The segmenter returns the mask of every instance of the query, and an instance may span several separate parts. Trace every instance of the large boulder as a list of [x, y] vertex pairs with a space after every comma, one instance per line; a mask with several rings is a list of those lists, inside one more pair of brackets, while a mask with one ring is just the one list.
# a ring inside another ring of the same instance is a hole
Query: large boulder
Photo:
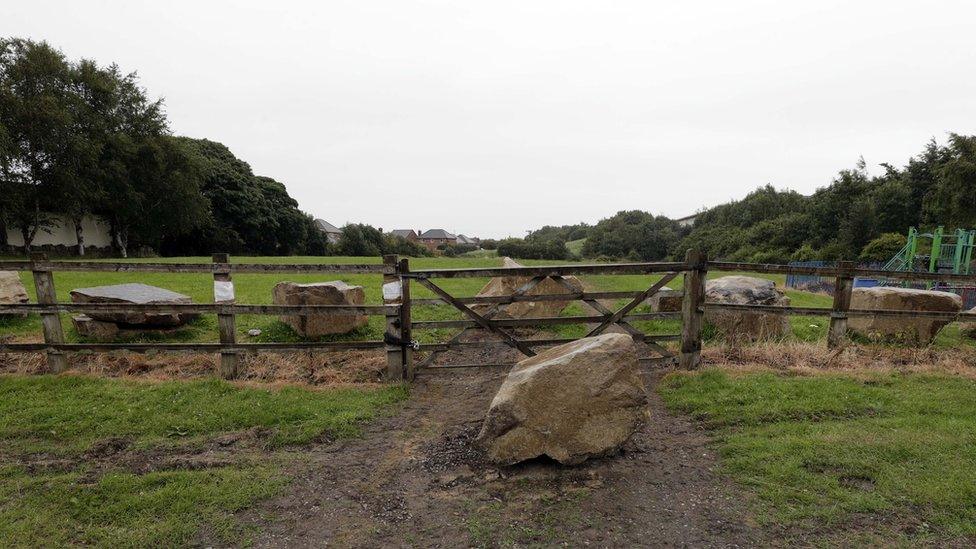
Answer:
[[491, 404], [478, 439], [493, 462], [507, 465], [545, 455], [564, 464], [578, 464], [589, 458], [609, 455], [617, 451], [649, 417], [646, 391], [641, 378], [635, 344], [630, 336], [612, 333], [579, 340], [556, 347], [524, 360], [512, 368]]
[[[75, 289], [69, 293], [73, 303], [119, 303], [142, 304], [188, 304], [193, 302], [189, 296], [154, 286], [138, 283], [128, 283], [115, 285]], [[127, 313], [89, 313], [87, 316], [94, 320], [136, 327], [167, 327], [180, 326], [195, 316], [191, 314], [177, 314], [142, 312], [129, 312]]]
[[[18, 272], [8, 271], [0, 271], [0, 304], [21, 304], [30, 302], [26, 289], [21, 280]], [[26, 316], [26, 313], [8, 315], [11, 316]]]
[[[341, 281], [302, 284], [291, 282], [277, 283], [273, 290], [273, 303], [277, 305], [362, 305], [366, 302], [363, 287], [349, 285]], [[313, 315], [283, 315], [280, 320], [287, 324], [303, 337], [315, 337], [332, 334], [343, 334], [351, 332], [367, 324], [369, 319], [367, 315], [353, 314], [317, 314]]]
[[[705, 322], [714, 327], [717, 333], [727, 339], [740, 340], [758, 340], [782, 337], [790, 333], [791, 329], [787, 316], [773, 313], [711, 309], [706, 304]], [[790, 300], [783, 292], [776, 288], [774, 282], [761, 278], [742, 276], [726, 276], [706, 281], [705, 303], [716, 303], [748, 305], [790, 306]]]
[[[912, 311], [959, 312], [963, 306], [962, 298], [955, 293], [907, 288], [879, 286], [881, 287], [855, 288], [852, 292], [850, 308], [855, 309], [875, 309]], [[871, 339], [893, 340], [905, 343], [923, 345], [930, 343], [938, 333], [950, 321], [906, 316], [851, 316], [848, 321], [848, 328], [853, 332]]]
[[653, 295], [645, 300], [653, 312], [681, 312], [684, 292], [665, 287], [660, 289]]
[[[494, 318], [503, 319], [510, 319], [552, 317], [559, 316], [563, 309], [570, 304], [573, 300], [547, 300], [545, 301], [522, 301], [501, 306]], [[510, 276], [512, 277], [493, 277], [476, 296], [481, 297], [510, 296], [523, 285], [530, 281], [531, 277]], [[551, 278], [546, 278], [530, 290], [526, 295], [552, 295], [579, 292], [583, 291], [582, 283], [575, 277], [571, 276], [564, 277], [572, 291], [558, 281]], [[480, 304], [472, 307], [475, 312], [484, 313], [493, 308], [495, 304]], [[510, 258], [506, 257], [503, 260], [503, 268], [517, 268], [523, 266]]]

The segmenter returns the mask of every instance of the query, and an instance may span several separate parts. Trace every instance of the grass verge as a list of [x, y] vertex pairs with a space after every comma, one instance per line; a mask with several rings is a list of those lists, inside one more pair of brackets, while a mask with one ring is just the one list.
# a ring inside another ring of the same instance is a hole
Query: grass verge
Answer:
[[861, 540], [902, 543], [958, 541], [976, 538], [976, 380], [939, 375], [882, 373], [864, 378], [830, 375], [799, 377], [766, 373], [731, 374], [714, 368], [700, 372], [668, 375], [658, 389], [669, 406], [692, 415], [714, 431], [727, 474], [759, 495], [763, 523], [782, 527], [789, 535], [805, 536], [812, 531], [834, 543]]
[[77, 544], [107, 546], [169, 546], [189, 543], [203, 525], [229, 543], [239, 543], [247, 534], [234, 521], [231, 514], [275, 493], [288, 482], [281, 470], [288, 458], [282, 447], [324, 439], [357, 436], [362, 423], [379, 415], [407, 396], [403, 386], [368, 389], [351, 388], [316, 391], [292, 387], [275, 390], [244, 388], [220, 381], [149, 383], [66, 376], [0, 376], [0, 537], [7, 546], [59, 546]]

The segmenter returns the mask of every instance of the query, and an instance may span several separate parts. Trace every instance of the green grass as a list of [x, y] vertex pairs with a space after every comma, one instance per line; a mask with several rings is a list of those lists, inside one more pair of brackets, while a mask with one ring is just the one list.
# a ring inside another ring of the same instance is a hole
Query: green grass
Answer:
[[[70, 376], [0, 377], [0, 534], [4, 546], [61, 546], [71, 544], [132, 547], [186, 545], [204, 525], [228, 543], [237, 544], [247, 536], [230, 514], [276, 493], [288, 482], [281, 467], [289, 458], [280, 448], [320, 439], [356, 436], [362, 423], [390, 409], [391, 405], [406, 397], [406, 389], [400, 385], [374, 389], [336, 389], [317, 391], [291, 387], [275, 390], [242, 388], [220, 381], [143, 383]], [[131, 451], [151, 456], [184, 452], [190, 455], [217, 435], [254, 429], [262, 429], [260, 446], [249, 450], [232, 449], [230, 463], [202, 469], [166, 469], [149, 472], [131, 470], [122, 461], [102, 467], [86, 455], [101, 440], [123, 438]], [[46, 468], [43, 464], [59, 460], [67, 465]]]
[[[757, 494], [764, 524], [827, 531], [852, 527], [867, 517], [878, 517], [878, 525], [856, 527], [865, 531], [875, 528], [899, 542], [924, 541], [927, 535], [942, 538], [976, 536], [976, 381], [936, 375], [878, 374], [865, 381], [837, 375], [794, 377], [764, 373], [731, 375], [715, 368], [692, 374], [671, 374], [658, 388], [669, 407], [688, 413], [715, 431], [724, 471]], [[896, 523], [931, 526], [931, 532], [920, 526], [908, 533], [885, 529], [893, 516]]]
[[576, 256], [580, 256], [582, 252], [583, 247], [586, 241], [586, 238], [566, 242], [566, 247], [568, 251], [572, 254]]

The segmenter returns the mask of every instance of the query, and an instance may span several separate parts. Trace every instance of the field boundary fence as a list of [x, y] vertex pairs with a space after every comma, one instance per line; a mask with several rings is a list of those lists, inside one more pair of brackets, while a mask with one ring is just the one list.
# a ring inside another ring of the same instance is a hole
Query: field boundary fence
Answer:
[[[689, 251], [682, 262], [579, 264], [506, 268], [411, 269], [409, 259], [385, 255], [382, 264], [233, 264], [227, 254], [214, 254], [211, 263], [142, 263], [87, 261], [49, 261], [44, 254], [35, 254], [29, 261], [0, 261], [0, 271], [31, 271], [37, 295], [37, 303], [0, 304], [0, 314], [40, 314], [45, 341], [36, 343], [0, 342], [0, 353], [46, 353], [48, 370], [56, 374], [68, 368], [67, 354], [79, 352], [187, 352], [219, 354], [219, 375], [230, 380], [238, 376], [242, 354], [261, 352], [331, 352], [355, 350], [382, 350], [386, 352], [387, 380], [412, 380], [418, 372], [446, 368], [485, 366], [489, 363], [436, 365], [431, 357], [449, 350], [472, 346], [505, 345], [528, 357], [539, 349], [570, 342], [580, 338], [535, 339], [516, 336], [512, 328], [586, 324], [586, 337], [601, 334], [614, 325], [658, 355], [642, 359], [642, 364], [693, 369], [700, 365], [705, 314], [709, 309], [795, 316], [829, 316], [828, 346], [834, 348], [847, 343], [847, 319], [858, 316], [902, 316], [950, 321], [976, 320], [976, 313], [869, 309], [851, 309], [851, 298], [855, 277], [880, 277], [908, 281], [920, 280], [951, 285], [975, 285], [976, 275], [884, 271], [843, 262], [828, 266], [789, 265], [710, 261], [698, 251]], [[65, 271], [175, 273], [207, 273], [213, 276], [214, 302], [195, 304], [128, 304], [58, 303], [53, 273]], [[382, 305], [276, 305], [236, 303], [232, 275], [241, 273], [368, 274], [382, 276]], [[218, 320], [219, 341], [211, 343], [65, 343], [61, 313], [112, 313], [214, 314]], [[236, 315], [311, 315], [332, 313], [384, 316], [385, 328], [382, 340], [245, 343], [237, 341]], [[829, 278], [834, 286], [832, 307], [802, 307], [706, 303], [705, 280], [710, 272], [750, 273]], [[506, 304], [548, 301], [580, 301], [593, 310], [592, 314], [509, 319], [498, 314]], [[457, 296], [442, 288], [442, 279], [516, 277], [523, 282], [508, 295]], [[566, 277], [592, 275], [647, 275], [646, 289], [634, 291], [587, 291], [566, 284]], [[634, 312], [679, 276], [682, 281], [680, 312]], [[465, 341], [456, 336], [444, 342], [420, 343], [413, 337], [415, 331], [445, 328], [485, 331], [498, 341]], [[414, 320], [413, 307], [436, 303], [452, 307], [462, 315], [460, 320]], [[635, 320], [680, 319], [680, 333], [645, 334], [634, 326]], [[529, 293], [546, 279], [559, 283], [567, 291], [541, 295]], [[428, 289], [435, 298], [412, 299], [412, 285]], [[622, 300], [626, 304], [615, 309], [612, 303]], [[677, 342], [676, 349], [666, 348], [667, 342]]]

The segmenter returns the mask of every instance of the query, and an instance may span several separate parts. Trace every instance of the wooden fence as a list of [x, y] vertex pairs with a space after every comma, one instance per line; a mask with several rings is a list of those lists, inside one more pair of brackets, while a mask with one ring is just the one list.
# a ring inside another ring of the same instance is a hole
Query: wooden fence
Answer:
[[[529, 357], [539, 348], [570, 342], [574, 338], [528, 339], [516, 337], [511, 328], [582, 324], [591, 325], [586, 336], [598, 335], [615, 324], [659, 355], [641, 360], [646, 364], [677, 364], [680, 368], [693, 369], [700, 363], [703, 318], [706, 308], [771, 314], [829, 316], [828, 346], [841, 346], [847, 338], [847, 319], [854, 316], [904, 316], [945, 320], [976, 320], [976, 314], [970, 313], [850, 309], [853, 279], [858, 276], [894, 279], [976, 283], [976, 275], [895, 272], [857, 268], [847, 261], [833, 267], [814, 267], [709, 261], [699, 252], [690, 251], [682, 262], [536, 266], [529, 267], [410, 270], [409, 260], [387, 255], [381, 265], [311, 264], [286, 265], [230, 263], [226, 254], [214, 254], [212, 263], [187, 264], [50, 261], [42, 254], [33, 255], [30, 261], [0, 261], [0, 271], [32, 271], [38, 299], [36, 304], [0, 304], [0, 314], [37, 313], [42, 317], [44, 343], [0, 343], [0, 352], [46, 352], [49, 369], [57, 373], [67, 368], [66, 352], [161, 351], [220, 353], [220, 374], [226, 378], [237, 377], [242, 352], [319, 352], [385, 349], [388, 380], [412, 379], [420, 369], [481, 366], [485, 364], [434, 365], [434, 357], [443, 351], [481, 345], [506, 345]], [[53, 276], [54, 271], [206, 273], [213, 275], [215, 303], [153, 305], [57, 303]], [[342, 306], [330, 305], [252, 305], [236, 303], [232, 275], [237, 273], [382, 274], [383, 305]], [[65, 343], [60, 313], [132, 313], [143, 312], [218, 315], [219, 343]], [[836, 291], [830, 308], [705, 303], [705, 279], [709, 271], [814, 275], [834, 278]], [[383, 340], [285, 343], [239, 343], [236, 339], [236, 315], [304, 315], [331, 313], [382, 315], [387, 321]], [[518, 277], [526, 281], [508, 296], [453, 296], [437, 283], [437, 279]], [[533, 318], [495, 318], [505, 304], [548, 301], [581, 301], [594, 310], [595, 314]], [[640, 291], [581, 291], [566, 283], [565, 277], [590, 275], [649, 275], [648, 288]], [[634, 313], [637, 308], [678, 276], [684, 277], [681, 312]], [[434, 303], [451, 306], [464, 315], [462, 320], [413, 320], [412, 307]], [[681, 319], [680, 334], [645, 334], [633, 326], [633, 321], [668, 318]], [[413, 337], [414, 330], [461, 328], [462, 332], [445, 342], [419, 344]], [[528, 294], [545, 279], [556, 280], [567, 292], [532, 296]], [[468, 329], [481, 329], [496, 336], [499, 341], [463, 341], [460, 336]], [[411, 299], [411, 283], [422, 285], [435, 295], [434, 299]], [[614, 311], [603, 302], [628, 298], [624, 306]], [[679, 342], [676, 354], [660, 344], [671, 341]], [[421, 363], [414, 358], [417, 352], [429, 353]]]

